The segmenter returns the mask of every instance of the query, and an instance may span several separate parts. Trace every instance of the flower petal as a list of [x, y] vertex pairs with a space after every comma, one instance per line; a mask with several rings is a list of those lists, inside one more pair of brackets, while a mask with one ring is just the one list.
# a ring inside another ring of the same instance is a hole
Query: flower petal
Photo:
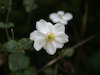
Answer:
[[53, 13], [49, 15], [49, 18], [55, 23], [59, 22], [59, 18], [57, 14], [55, 13]]
[[63, 17], [64, 19], [68, 21], [72, 19], [73, 17], [74, 16], [70, 13], [66, 13]]
[[54, 41], [50, 42], [47, 42], [45, 46], [44, 45], [44, 49], [46, 49], [46, 52], [51, 55], [55, 55], [54, 54], [56, 51], [56, 45]]
[[45, 45], [46, 41], [45, 39], [37, 39], [39, 40], [35, 40], [34, 43], [34, 47], [36, 50], [37, 51], [38, 51]]
[[54, 27], [52, 23], [49, 22], [47, 23], [48, 27], [48, 32], [54, 32]]
[[65, 32], [65, 26], [63, 24], [59, 23], [58, 23], [54, 25], [55, 34], [59, 32]]
[[48, 32], [48, 24], [47, 26], [48, 21], [47, 23], [46, 21], [41, 19], [41, 20], [36, 22], [36, 28], [40, 33], [45, 34]]
[[58, 11], [57, 14], [59, 14], [64, 15], [64, 11]]
[[65, 25], [69, 24], [68, 23], [67, 20], [63, 19], [61, 19], [60, 22], [61, 23]]
[[31, 40], [42, 39], [46, 37], [42, 34], [41, 34], [36, 30], [30, 33], [30, 38]]
[[56, 34], [55, 40], [62, 43], [65, 43], [69, 41], [68, 39], [68, 35], [67, 35], [64, 33], [60, 33]]
[[55, 43], [57, 48], [61, 48], [65, 45], [64, 44], [55, 40], [54, 41]]

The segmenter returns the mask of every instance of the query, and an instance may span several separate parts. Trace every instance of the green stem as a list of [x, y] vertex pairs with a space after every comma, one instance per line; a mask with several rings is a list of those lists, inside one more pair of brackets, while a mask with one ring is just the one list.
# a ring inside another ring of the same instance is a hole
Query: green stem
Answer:
[[10, 39], [9, 34], [7, 27], [7, 23], [8, 23], [9, 16], [11, 9], [12, 0], [9, 0], [9, 4], [8, 11], [5, 23], [6, 27], [5, 26], [5, 31], [7, 39], [8, 41]]

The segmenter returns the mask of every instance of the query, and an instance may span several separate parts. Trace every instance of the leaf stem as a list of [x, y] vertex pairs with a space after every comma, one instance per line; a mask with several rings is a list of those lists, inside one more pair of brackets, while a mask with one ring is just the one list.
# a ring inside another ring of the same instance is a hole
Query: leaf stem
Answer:
[[5, 31], [7, 39], [8, 41], [10, 39], [9, 34], [7, 27], [7, 23], [8, 23], [9, 16], [11, 9], [12, 0], [9, 0], [9, 4], [8, 11], [5, 23], [6, 27], [5, 26]]

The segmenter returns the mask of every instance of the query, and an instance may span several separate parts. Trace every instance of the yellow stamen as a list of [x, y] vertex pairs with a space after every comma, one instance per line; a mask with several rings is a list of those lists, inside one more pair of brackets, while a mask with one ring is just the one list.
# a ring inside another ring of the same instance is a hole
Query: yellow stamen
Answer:
[[54, 33], [50, 32], [49, 31], [46, 35], [46, 40], [50, 42], [52, 42], [55, 38], [55, 37]]
[[59, 16], [62, 20], [62, 15], [60, 14], [59, 15]]

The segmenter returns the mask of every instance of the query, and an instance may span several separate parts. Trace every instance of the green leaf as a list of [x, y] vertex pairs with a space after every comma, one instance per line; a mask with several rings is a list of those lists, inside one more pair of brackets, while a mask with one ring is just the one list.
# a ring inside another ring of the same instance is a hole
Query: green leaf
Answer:
[[29, 59], [24, 53], [20, 52], [15, 52], [17, 53], [13, 53], [9, 55], [9, 60], [8, 61], [9, 65], [9, 69], [12, 71], [17, 71], [21, 69], [23, 69], [29, 66]]
[[9, 28], [14, 27], [14, 24], [13, 23], [9, 23], [6, 25], [2, 22], [0, 22], [0, 28], [6, 28], [4, 27]]
[[23, 39], [19, 40], [19, 46], [23, 49], [27, 49], [31, 48], [32, 44], [32, 43], [29, 39], [25, 38], [21, 38]]
[[7, 29], [8, 28], [14, 27], [14, 24], [12, 23], [8, 23], [7, 25]]
[[37, 8], [37, 6], [34, 2], [33, 0], [24, 0], [23, 3], [25, 5], [25, 9], [27, 12], [31, 12], [33, 10]]
[[54, 69], [52, 68], [47, 68], [45, 71], [46, 75], [54, 75]]
[[0, 22], [0, 28], [5, 28], [5, 24], [2, 22]]
[[30, 68], [25, 69], [23, 75], [37, 75], [37, 74], [36, 70], [32, 67], [28, 67]]
[[18, 43], [15, 41], [13, 40], [11, 40], [3, 44], [3, 47], [9, 52], [15, 52], [17, 47], [18, 47]]
[[32, 8], [30, 6], [26, 6], [25, 8], [27, 12], [31, 12]]

